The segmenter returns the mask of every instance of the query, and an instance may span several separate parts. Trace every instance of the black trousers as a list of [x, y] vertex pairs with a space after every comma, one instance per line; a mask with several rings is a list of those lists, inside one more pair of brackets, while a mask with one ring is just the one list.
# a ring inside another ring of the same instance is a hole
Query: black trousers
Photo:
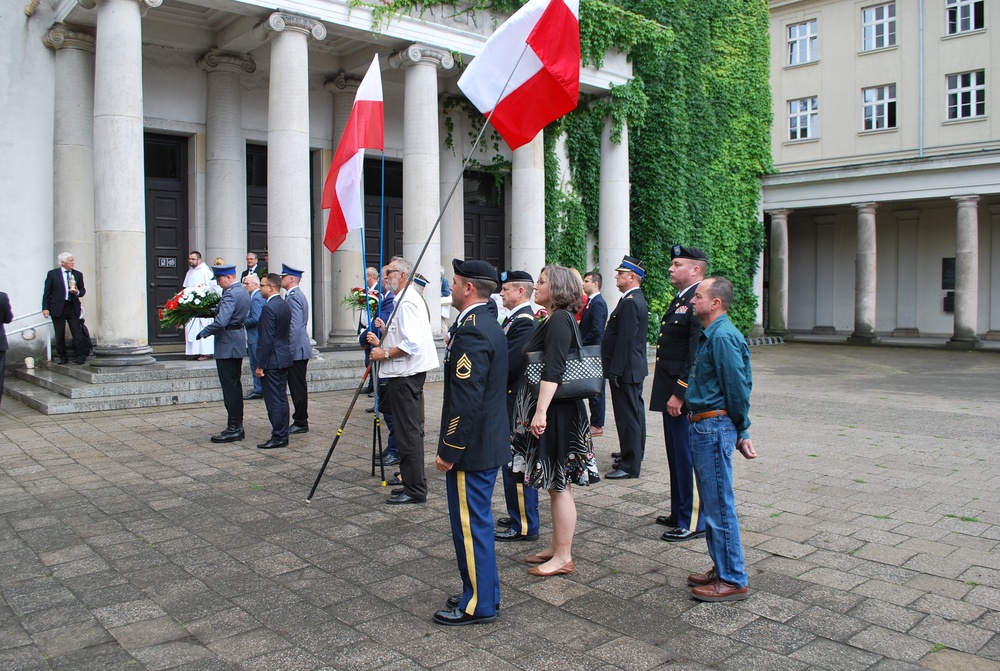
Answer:
[[288, 438], [289, 407], [286, 390], [289, 368], [282, 369], [266, 369], [264, 377], [260, 378], [262, 383], [264, 401], [269, 421], [271, 425], [271, 437], [282, 441]]
[[639, 383], [620, 383], [617, 388], [611, 387], [612, 406], [618, 433], [621, 454], [620, 469], [634, 476], [640, 475], [645, 446], [645, 413], [641, 396], [643, 384]]
[[242, 426], [244, 409], [243, 400], [243, 393], [241, 381], [242, 358], [217, 359], [216, 362], [218, 374], [223, 392], [223, 397], [228, 416], [228, 426]]
[[427, 373], [419, 373], [411, 376], [395, 378], [388, 378], [388, 394], [394, 422], [394, 435], [400, 459], [400, 473], [405, 493], [415, 498], [423, 500], [427, 495], [427, 489], [424, 459], [423, 424], [421, 414], [423, 387]]
[[66, 327], [68, 324], [72, 338], [72, 343], [76, 352], [80, 348], [81, 334], [79, 315], [79, 304], [71, 301], [66, 301], [63, 316], [59, 317], [51, 316], [55, 334], [55, 346], [58, 357], [63, 359], [68, 358], [67, 354], [65, 333]]
[[5, 362], [6, 358], [7, 350], [0, 350], [0, 401], [2, 401], [4, 386]]
[[288, 371], [288, 387], [294, 407], [292, 417], [293, 423], [297, 426], [308, 427], [308, 392], [306, 378], [308, 360], [294, 360], [292, 366]]

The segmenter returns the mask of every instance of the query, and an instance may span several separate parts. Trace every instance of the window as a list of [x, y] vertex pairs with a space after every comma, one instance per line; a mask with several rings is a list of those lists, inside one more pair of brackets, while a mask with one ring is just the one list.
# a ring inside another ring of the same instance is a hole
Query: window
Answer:
[[818, 60], [817, 47], [817, 19], [788, 26], [788, 65], [794, 65], [808, 63]]
[[867, 51], [894, 46], [896, 39], [895, 2], [868, 8], [862, 10], [863, 36], [863, 51]]
[[949, 35], [984, 29], [984, 0], [946, 0], [947, 22], [947, 30]]
[[894, 84], [883, 86], [863, 89], [863, 99], [864, 131], [880, 130], [896, 128], [896, 86]]
[[811, 97], [789, 101], [789, 140], [795, 140], [811, 139], [818, 137], [818, 97]]
[[947, 76], [947, 120], [958, 120], [985, 116], [985, 75], [983, 70], [957, 74]]

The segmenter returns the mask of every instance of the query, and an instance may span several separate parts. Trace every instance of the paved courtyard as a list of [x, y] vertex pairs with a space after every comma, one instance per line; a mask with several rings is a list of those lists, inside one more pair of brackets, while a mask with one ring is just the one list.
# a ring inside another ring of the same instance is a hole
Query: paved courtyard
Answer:
[[[530, 578], [522, 557], [545, 543], [498, 543], [504, 606], [496, 624], [444, 629], [429, 618], [460, 587], [449, 530], [442, 477], [429, 467], [430, 497], [426, 506], [385, 506], [386, 492], [370, 474], [371, 420], [362, 397], [311, 505], [304, 500], [350, 399], [348, 392], [312, 395], [309, 435], [292, 437], [292, 448], [261, 453], [253, 447], [269, 433], [260, 401], [247, 403], [247, 441], [215, 446], [207, 438], [225, 425], [222, 403], [47, 418], [5, 398], [0, 411], [0, 669], [395, 670], [430, 668], [483, 671], [525, 669], [793, 669], [1000, 670], [1000, 357], [997, 353], [787, 344], [754, 348], [753, 435], [760, 459], [736, 463], [737, 496], [753, 594], [746, 602], [707, 605], [689, 599], [685, 575], [709, 567], [704, 541], [664, 544], [653, 518], [666, 512], [667, 474], [660, 415], [651, 412], [643, 477], [575, 490], [580, 517], [574, 548], [577, 573], [557, 578]], [[442, 385], [427, 388], [427, 464], [433, 460]], [[617, 446], [611, 420], [596, 446], [604, 473]], [[543, 542], [550, 531], [543, 496]]]

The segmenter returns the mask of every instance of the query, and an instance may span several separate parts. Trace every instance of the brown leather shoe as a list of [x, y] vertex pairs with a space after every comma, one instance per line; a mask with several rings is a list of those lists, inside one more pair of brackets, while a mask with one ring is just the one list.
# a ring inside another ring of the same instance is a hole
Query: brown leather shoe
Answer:
[[546, 572], [542, 571], [539, 566], [534, 566], [528, 569], [527, 574], [535, 576], [546, 577], [560, 575], [571, 574], [575, 572], [575, 563], [571, 560], [559, 568]]
[[745, 599], [749, 597], [748, 587], [739, 587], [718, 579], [716, 581], [707, 585], [695, 587], [691, 590], [692, 597], [699, 601], [712, 602], [737, 601]]
[[540, 564], [545, 562], [551, 559], [552, 555], [545, 556], [540, 553], [537, 553], [526, 556], [524, 559], [525, 562], [531, 564]]
[[693, 573], [688, 575], [687, 580], [688, 584], [693, 587], [708, 585], [716, 581], [718, 578], [714, 566], [704, 573]]

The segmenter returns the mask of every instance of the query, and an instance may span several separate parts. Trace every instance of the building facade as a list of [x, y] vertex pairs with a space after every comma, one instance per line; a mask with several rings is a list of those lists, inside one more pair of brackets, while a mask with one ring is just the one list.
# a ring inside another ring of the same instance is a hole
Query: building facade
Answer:
[[983, 338], [1000, 339], [1000, 100], [1000, 41], [996, 40], [997, 3], [980, 0], [911, 0], [904, 2], [829, 0], [771, 0], [772, 87], [774, 120], [772, 148], [776, 173], [763, 178], [763, 207], [769, 228], [766, 327], [773, 333], [840, 333], [853, 342], [872, 342], [882, 335], [946, 337], [955, 347], [976, 347]]

